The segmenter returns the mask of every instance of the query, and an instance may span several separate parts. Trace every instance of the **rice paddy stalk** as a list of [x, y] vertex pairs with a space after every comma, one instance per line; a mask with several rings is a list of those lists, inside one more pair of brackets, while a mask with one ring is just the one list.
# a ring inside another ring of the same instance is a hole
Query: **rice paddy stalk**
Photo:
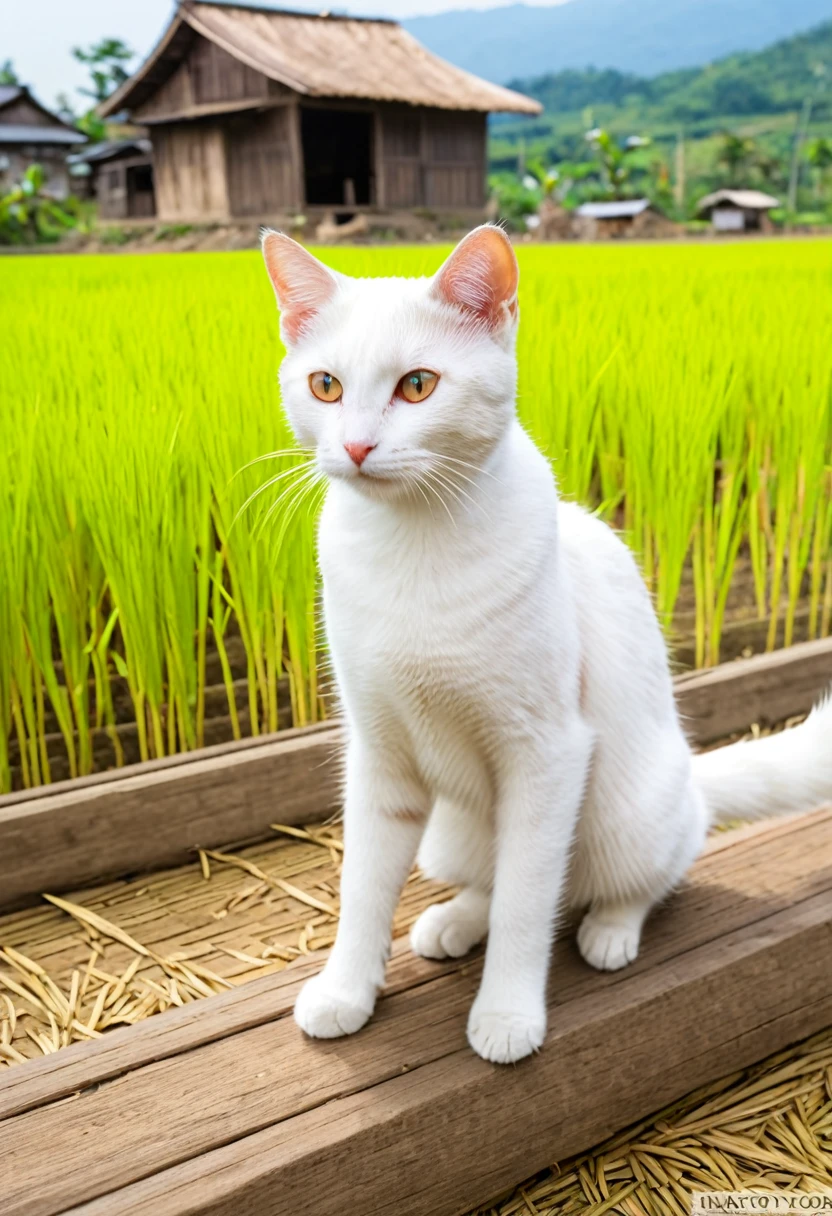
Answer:
[[[221, 672], [230, 735], [275, 729], [286, 683], [294, 724], [316, 722], [322, 711], [314, 534], [321, 494], [308, 453], [298, 452], [281, 411], [275, 374], [281, 353], [272, 294], [256, 253], [120, 258], [3, 259], [0, 322], [5, 339], [0, 384], [4, 431], [0, 470], [0, 791], [95, 768], [97, 740], [109, 741], [110, 763], [195, 747], [205, 741], [209, 667]], [[564, 496], [584, 503], [618, 526], [634, 549], [665, 629], [674, 637], [688, 619], [699, 664], [718, 662], [727, 627], [748, 571], [756, 615], [767, 621], [767, 642], [830, 633], [832, 612], [832, 242], [694, 247], [520, 247], [522, 321], [518, 342], [520, 418], [553, 463]], [[324, 258], [349, 274], [430, 273], [447, 252], [437, 247], [328, 249]], [[240, 720], [229, 648], [233, 637], [245, 649], [249, 724]]]

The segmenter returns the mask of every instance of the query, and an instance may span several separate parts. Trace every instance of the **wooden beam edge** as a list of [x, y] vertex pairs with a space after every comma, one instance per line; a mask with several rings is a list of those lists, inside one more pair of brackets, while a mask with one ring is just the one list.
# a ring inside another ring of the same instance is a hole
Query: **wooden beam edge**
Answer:
[[[193, 756], [177, 756], [50, 787], [0, 797], [0, 909], [14, 908], [36, 899], [45, 889], [55, 893], [124, 874], [184, 863], [198, 845], [213, 847], [262, 839], [273, 820], [298, 824], [329, 816], [340, 803], [340, 766], [336, 758], [345, 738], [342, 724], [335, 722], [215, 747]], [[832, 639], [823, 639], [677, 679], [679, 705], [695, 744], [703, 745], [747, 727], [754, 720], [778, 720], [807, 711], [832, 679]]]
[[455, 1216], [555, 1161], [575, 1154], [691, 1091], [824, 1028], [832, 1019], [832, 970], [812, 965], [832, 948], [832, 910], [825, 892], [690, 952], [682, 968], [676, 958], [600, 994], [554, 1011], [560, 1016], [541, 1055], [508, 1069], [486, 1064], [462, 1050], [359, 1092], [326, 1103], [70, 1209], [65, 1216], [136, 1216], [152, 1209], [155, 1216], [227, 1216], [247, 1210], [262, 1216], [294, 1216], [300, 1209], [321, 1216], [343, 1216], [345, 1198], [364, 1216]]
[[[0, 1073], [0, 1126], [3, 1121], [144, 1067], [290, 1015], [300, 986], [324, 965], [328, 952], [322, 951], [313, 958], [296, 960], [281, 972], [260, 978], [193, 1004], [168, 1010], [136, 1025], [114, 1029], [100, 1039], [70, 1045], [55, 1053]], [[758, 847], [787, 834], [791, 836], [832, 824], [832, 806], [787, 820], [765, 821], [719, 835], [695, 865], [706, 876], [713, 868], [708, 859], [733, 847], [753, 854]], [[478, 965], [479, 953], [439, 963], [412, 955], [407, 936], [394, 941], [384, 991], [385, 997], [435, 981]], [[602, 977], [608, 987], [630, 979], [630, 971]]]

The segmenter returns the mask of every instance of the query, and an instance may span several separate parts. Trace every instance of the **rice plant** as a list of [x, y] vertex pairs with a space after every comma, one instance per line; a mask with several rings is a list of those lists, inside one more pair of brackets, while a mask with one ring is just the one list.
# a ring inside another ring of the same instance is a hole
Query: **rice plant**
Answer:
[[[216, 714], [231, 737], [274, 730], [290, 711], [294, 725], [313, 723], [324, 714], [314, 548], [315, 513], [323, 491], [306, 454], [297, 450], [281, 412], [276, 376], [281, 353], [272, 291], [255, 253], [1, 260], [0, 265], [0, 417], [0, 791], [210, 743]], [[553, 463], [564, 494], [601, 511], [632, 543], [670, 640], [688, 630], [700, 665], [718, 662], [729, 604], [765, 621], [765, 644], [829, 633], [832, 620], [832, 243], [815, 241], [666, 247], [522, 247], [519, 413]], [[448, 250], [430, 247], [333, 249], [322, 254], [337, 269], [360, 275], [431, 273]]]

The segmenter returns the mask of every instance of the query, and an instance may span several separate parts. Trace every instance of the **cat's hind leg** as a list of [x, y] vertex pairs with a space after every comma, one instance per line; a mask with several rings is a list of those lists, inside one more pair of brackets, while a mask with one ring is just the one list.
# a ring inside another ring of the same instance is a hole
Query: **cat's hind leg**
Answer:
[[579, 929], [577, 938], [579, 949], [585, 961], [596, 969], [611, 971], [617, 970], [634, 961], [638, 953], [642, 928], [653, 903], [652, 898], [644, 898], [620, 901], [596, 902], [585, 915]]
[[440, 798], [433, 809], [418, 853], [418, 863], [427, 877], [462, 887], [462, 891], [449, 901], [432, 905], [422, 913], [411, 929], [410, 941], [414, 953], [430, 959], [461, 957], [481, 942], [487, 934], [493, 871], [493, 829], [487, 816], [465, 811]]
[[615, 971], [635, 960], [639, 950], [642, 929], [652, 907], [664, 900], [677, 886], [703, 846], [707, 818], [702, 799], [691, 783], [689, 756], [685, 742], [673, 728], [655, 740], [651, 754], [629, 761], [599, 747], [597, 762], [585, 804], [573, 874], [573, 904], [587, 909], [578, 932], [578, 947], [585, 961], [598, 970]]
[[411, 929], [410, 940], [413, 952], [429, 959], [461, 958], [482, 941], [487, 934], [490, 900], [488, 894], [470, 887], [464, 889], [448, 902], [431, 905], [422, 913]]

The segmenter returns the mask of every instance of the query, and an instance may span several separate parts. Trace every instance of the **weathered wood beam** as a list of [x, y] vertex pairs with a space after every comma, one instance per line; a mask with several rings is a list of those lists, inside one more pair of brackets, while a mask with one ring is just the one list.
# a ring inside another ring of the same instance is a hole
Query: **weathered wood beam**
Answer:
[[[693, 1089], [832, 1023], [832, 968], [817, 965], [832, 949], [832, 810], [826, 809], [715, 849], [698, 863], [684, 889], [649, 921], [641, 957], [622, 973], [594, 973], [578, 957], [570, 937], [557, 948], [550, 999], [550, 1033], [542, 1053], [510, 1069], [486, 1064], [466, 1047], [465, 1022], [481, 968], [477, 958], [441, 967], [410, 959], [372, 1022], [357, 1038], [319, 1043], [303, 1038], [287, 1012], [300, 972], [272, 981], [271, 1013], [243, 990], [152, 1019], [156, 1055], [134, 1050], [138, 1027], [121, 1032], [122, 1066], [110, 1058], [105, 1076], [96, 1062], [111, 1049], [106, 1041], [64, 1049], [41, 1063], [38, 1075], [22, 1064], [12, 1109], [29, 1109], [0, 1122], [4, 1151], [0, 1164], [4, 1216], [130, 1216], [134, 1213], [287, 1216], [303, 1211], [342, 1216], [346, 1205], [365, 1216], [453, 1216], [550, 1163], [582, 1149]], [[67, 1105], [66, 1076], [50, 1089], [47, 1074], [67, 1068], [72, 1054], [80, 1063], [73, 1081], [79, 1092]], [[228, 1008], [249, 1002], [247, 1020], [232, 1027]], [[167, 1030], [177, 1038], [173, 1052], [161, 1058]], [[27, 1072], [33, 1083], [33, 1101], [21, 1097]], [[0, 1083], [0, 1097], [12, 1082], [11, 1071]]]
[[[336, 722], [215, 747], [52, 786], [0, 797], [0, 909], [18, 906], [48, 890], [57, 893], [95, 880], [185, 862], [198, 846], [211, 847], [263, 838], [271, 821], [299, 824], [328, 816], [339, 806], [341, 768], [338, 757], [344, 733]], [[832, 680], [832, 639], [824, 639], [679, 678], [675, 687], [693, 744], [701, 746], [745, 728], [752, 722], [772, 723], [807, 711]]]

